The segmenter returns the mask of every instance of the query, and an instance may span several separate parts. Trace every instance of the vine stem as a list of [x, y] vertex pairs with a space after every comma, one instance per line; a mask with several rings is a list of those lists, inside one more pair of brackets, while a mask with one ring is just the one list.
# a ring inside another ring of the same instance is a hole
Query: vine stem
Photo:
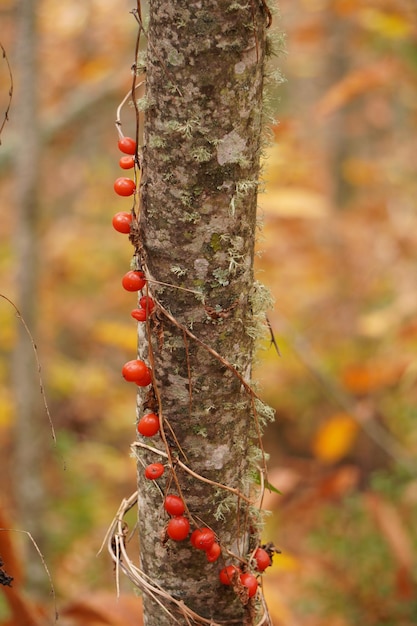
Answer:
[[[129, 97], [133, 98], [132, 89], [128, 91], [128, 92], [119, 105], [116, 112], [116, 119], [115, 123], [118, 134], [120, 139], [124, 139], [124, 135], [121, 128], [122, 125], [121, 120], [121, 111], [126, 102], [128, 101]], [[137, 85], [135, 85], [134, 89], [137, 89], [142, 86], [145, 82], [145, 80], [141, 80]]]
[[42, 369], [38, 353], [37, 346], [31, 333], [22, 315], [14, 302], [5, 295], [0, 293], [0, 297], [7, 301], [15, 310], [16, 315], [22, 324], [28, 336], [31, 343], [37, 366], [39, 385], [46, 414], [48, 418], [52, 437], [52, 438], [56, 446], [57, 440], [52, 418], [46, 396], [42, 376]]
[[267, 480], [267, 469], [265, 453], [262, 442], [261, 432], [255, 404], [255, 399], [261, 400], [260, 398], [244, 378], [231, 363], [230, 363], [215, 350], [200, 339], [185, 326], [176, 320], [174, 316], [159, 303], [156, 301], [159, 309], [168, 320], [194, 341], [202, 347], [217, 360], [234, 374], [239, 380], [251, 399], [252, 413], [253, 413], [258, 440], [262, 456], [262, 463], [264, 476]]
[[[249, 504], [253, 504], [252, 503], [251, 499], [244, 495], [238, 490], [234, 488], [212, 480], [204, 477], [194, 471], [181, 461], [177, 459], [172, 462], [195, 478], [210, 485], [218, 487], [228, 491]], [[134, 448], [138, 447], [146, 449], [160, 456], [162, 456], [170, 460], [170, 458], [168, 454], [156, 448], [150, 446], [141, 442], [134, 442], [131, 447]]]
[[[166, 456], [168, 460], [171, 472], [171, 475], [179, 494], [183, 501], [188, 515], [192, 519], [190, 512], [187, 505], [186, 500], [183, 496], [181, 487], [174, 467], [176, 460], [173, 459], [171, 449], [168, 443], [164, 427], [164, 423], [166, 423], [177, 445], [180, 452], [187, 461], [187, 458], [175, 434], [168, 421], [163, 417], [162, 402], [157, 382], [154, 375], [155, 363], [152, 343], [150, 326], [148, 317], [147, 322], [148, 346], [149, 358], [152, 374], [152, 383], [158, 406], [158, 414], [160, 426], [160, 432], [166, 451]], [[148, 284], [146, 288], [147, 296], [149, 293]]]
[[0, 127], [0, 146], [1, 144], [1, 135], [7, 121], [9, 121], [9, 114], [12, 102], [14, 85], [12, 72], [10, 64], [4, 47], [0, 42], [0, 47], [2, 51], [2, 56], [6, 63], [9, 75], [10, 85], [8, 94], [9, 98], [4, 115], [3, 121]]

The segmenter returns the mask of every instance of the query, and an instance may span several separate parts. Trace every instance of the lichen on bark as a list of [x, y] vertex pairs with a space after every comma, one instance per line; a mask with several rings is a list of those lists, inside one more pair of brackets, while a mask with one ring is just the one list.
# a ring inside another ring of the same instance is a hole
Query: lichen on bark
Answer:
[[[163, 415], [165, 437], [174, 461], [177, 457], [198, 474], [249, 495], [254, 426], [253, 398], [243, 380], [250, 384], [254, 337], [247, 329], [253, 327], [252, 301], [254, 245], [261, 134], [266, 18], [263, 3], [256, 0], [241, 5], [225, 0], [150, 0], [147, 42], [146, 102], [137, 255], [149, 278], [149, 289], [159, 305], [150, 320], [150, 336], [141, 328], [138, 353], [152, 362], [156, 395], [138, 393], [138, 418], [151, 405]], [[197, 479], [174, 465], [174, 470], [193, 522], [215, 529], [223, 550], [220, 561], [208, 564], [204, 553], [193, 549], [188, 541], [176, 542], [161, 539], [167, 518], [163, 511], [163, 498], [157, 486], [143, 478], [143, 464], [162, 460], [142, 449], [138, 477], [139, 528], [142, 570], [168, 594], [180, 600], [205, 619], [228, 624], [252, 624], [256, 612], [251, 602], [245, 607], [232, 589], [219, 584], [218, 570], [235, 555], [244, 562], [259, 540], [257, 525], [248, 503], [227, 491]], [[152, 598], [144, 597], [145, 625], [161, 626], [188, 623], [168, 602], [169, 616]], [[159, 482], [162, 491], [176, 492], [177, 487], [169, 467]], [[163, 441], [156, 443], [165, 451]]]

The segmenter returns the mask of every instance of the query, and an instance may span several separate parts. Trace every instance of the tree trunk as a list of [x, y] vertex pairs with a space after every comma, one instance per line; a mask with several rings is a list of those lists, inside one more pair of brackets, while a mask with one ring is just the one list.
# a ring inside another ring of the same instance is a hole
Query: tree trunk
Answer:
[[[39, 257], [38, 234], [40, 155], [40, 133], [38, 100], [37, 7], [35, 0], [23, 0], [18, 7], [18, 27], [15, 50], [17, 87], [12, 122], [16, 130], [16, 142], [20, 147], [16, 152], [14, 160], [14, 171], [16, 182], [16, 203], [18, 219], [15, 241], [16, 267], [16, 304], [32, 336], [36, 339], [38, 292], [38, 267]], [[44, 487], [42, 475], [42, 459], [44, 455], [45, 427], [46, 421], [40, 392], [37, 365], [30, 338], [22, 324], [17, 321], [17, 338], [13, 358], [13, 379], [16, 407], [15, 445], [13, 459], [12, 475], [17, 517], [21, 526], [32, 534], [41, 547], [43, 534], [42, 515], [44, 507]], [[30, 584], [44, 585], [45, 573], [41, 563], [28, 561], [27, 572]]]
[[[161, 417], [161, 437], [150, 442], [169, 457], [138, 447], [139, 530], [141, 549], [141, 567], [154, 586], [159, 586], [165, 595], [144, 598], [145, 625], [154, 626], [190, 623], [177, 601], [200, 616], [193, 623], [255, 624], [259, 598], [251, 600], [219, 582], [218, 571], [230, 562], [244, 566], [259, 541], [259, 510], [221, 485], [225, 485], [248, 497], [260, 452], [255, 442], [258, 432], [253, 396], [248, 388], [254, 344], [254, 301], [256, 297], [253, 272], [254, 246], [262, 115], [262, 102], [267, 16], [263, 2], [233, 3], [229, 0], [151, 0], [147, 50], [145, 118], [139, 225], [135, 240], [137, 261], [148, 277], [148, 288], [157, 305], [148, 325], [139, 325], [139, 356], [150, 364], [154, 377], [151, 391], [138, 393], [138, 418], [151, 409]], [[162, 508], [165, 493], [179, 493], [185, 501], [192, 531], [196, 526], [208, 526], [216, 532], [223, 554], [216, 563], [208, 563], [204, 552], [192, 548], [189, 539], [177, 543], [163, 535], [169, 517]], [[143, 466], [152, 462], [166, 462], [166, 472], [157, 484], [144, 478]], [[178, 465], [177, 459], [213, 484], [201, 481]], [[139, 436], [140, 445], [150, 441]]]

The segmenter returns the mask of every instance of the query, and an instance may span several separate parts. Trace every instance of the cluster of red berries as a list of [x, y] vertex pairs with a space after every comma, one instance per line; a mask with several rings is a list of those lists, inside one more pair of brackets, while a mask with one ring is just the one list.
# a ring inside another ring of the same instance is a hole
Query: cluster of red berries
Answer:
[[167, 525], [166, 530], [168, 536], [175, 541], [181, 541], [187, 538], [190, 530], [190, 524], [188, 518], [184, 516], [185, 509], [185, 505], [183, 501], [179, 496], [173, 494], [169, 494], [165, 497], [164, 504], [164, 508], [167, 513], [172, 516]]
[[[145, 387], [152, 383], [152, 372], [145, 362], [139, 359], [134, 359], [125, 363], [122, 369], [122, 374], [126, 381], [135, 383], [141, 387]], [[139, 421], [137, 427], [139, 433], [147, 438], [153, 436], [160, 430], [159, 416], [153, 413], [146, 413]], [[129, 271], [124, 276], [122, 280], [122, 284], [125, 289], [129, 291], [137, 291], [143, 288], [146, 283], [143, 272], [139, 271]], [[152, 311], [155, 305], [153, 299], [144, 294], [139, 300], [139, 304], [140, 308], [134, 309], [130, 314], [139, 321], [146, 321], [148, 313]]]
[[[122, 375], [128, 382], [133, 382], [142, 387], [148, 386], [152, 381], [151, 370], [142, 360], [136, 359], [125, 363], [122, 369]], [[129, 169], [134, 167], [137, 147], [135, 139], [120, 135], [118, 143], [119, 150], [125, 154], [120, 159], [119, 164], [122, 169]], [[142, 290], [146, 283], [146, 278], [141, 270], [133, 270], [126, 273], [122, 279], [122, 287], [129, 292], [137, 292]], [[119, 212], [113, 216], [112, 224], [116, 231], [126, 234], [130, 234], [132, 221], [132, 214], [127, 212]], [[139, 308], [133, 310], [131, 315], [139, 321], [145, 321], [155, 305], [153, 299], [144, 294], [139, 301]], [[136, 188], [135, 182], [131, 179], [122, 176], [115, 181], [114, 186], [115, 192], [122, 196], [128, 196], [133, 194]], [[153, 436], [159, 429], [159, 418], [151, 414], [156, 420], [148, 419], [146, 426], [142, 425], [144, 436]], [[143, 417], [149, 418], [149, 415]]]
[[[125, 154], [119, 161], [119, 164], [122, 169], [129, 169], [134, 168], [136, 151], [136, 141], [129, 137], [120, 136], [118, 143], [119, 150]], [[135, 181], [127, 177], [118, 177], [114, 183], [114, 189], [117, 194], [121, 196], [130, 196], [135, 192], [136, 186]]]
[[[122, 369], [122, 376], [129, 382], [133, 382], [142, 387], [148, 386], [152, 381], [151, 371], [144, 361], [137, 359], [126, 362]], [[136, 143], [132, 138], [120, 136], [118, 143], [119, 150], [125, 154], [119, 159], [119, 164], [122, 169], [130, 169], [134, 167], [136, 151]], [[142, 416], [137, 425], [138, 432], [145, 437], [151, 437], [157, 434], [160, 429], [159, 416], [152, 412]], [[138, 269], [127, 272], [122, 279], [122, 287], [129, 292], [140, 292], [146, 284], [146, 279], [144, 273]], [[155, 307], [154, 299], [144, 294], [139, 300], [138, 308], [131, 311], [132, 317], [138, 321], [144, 322]], [[114, 215], [112, 223], [115, 230], [124, 234], [129, 234], [131, 230], [132, 218], [131, 212], [120, 212]], [[136, 188], [134, 181], [128, 178], [123, 177], [117, 179], [114, 184], [115, 192], [122, 196], [128, 196], [133, 194]], [[161, 463], [153, 463], [146, 467], [145, 476], [150, 480], [155, 480], [161, 477], [166, 469]]]
[[122, 369], [122, 374], [126, 381], [136, 383], [138, 386], [143, 387], [147, 386], [151, 383], [152, 379], [151, 371], [147, 365], [142, 361], [137, 359], [126, 362]]
[[[152, 381], [152, 372], [143, 360], [135, 359], [125, 363], [122, 369], [122, 376], [129, 382], [133, 382], [142, 388], [150, 385]], [[119, 162], [120, 167], [124, 169], [134, 168], [136, 151], [136, 143], [132, 138], [120, 136], [118, 143], [119, 150], [124, 153]], [[130, 292], [139, 292], [146, 286], [146, 279], [144, 273], [139, 270], [131, 270], [124, 275], [121, 282], [124, 289]], [[151, 437], [158, 433], [160, 428], [159, 416], [153, 413], [146, 413], [139, 421], [137, 427], [139, 433], [146, 437]], [[139, 306], [131, 312], [132, 317], [139, 321], [145, 321], [155, 306], [153, 299], [146, 294], [139, 298]], [[129, 234], [131, 229], [132, 217], [131, 213], [120, 212], [113, 216], [112, 225], [119, 233]], [[115, 181], [114, 188], [117, 194], [124, 196], [131, 195], [135, 190], [135, 182], [128, 178], [119, 178]], [[147, 477], [151, 479], [159, 478], [165, 470], [161, 464], [153, 464], [147, 468]]]
[[209, 528], [203, 527], [195, 529], [193, 532], [190, 539], [192, 545], [197, 549], [204, 551], [208, 562], [214, 562], [221, 556], [221, 548], [216, 539], [215, 533]]
[[139, 299], [139, 307], [131, 311], [131, 316], [138, 321], [142, 322], [146, 320], [149, 314], [155, 308], [155, 304], [152, 298], [148, 296], [144, 296]]
[[[165, 530], [169, 538], [175, 541], [183, 541], [189, 536], [190, 528], [190, 523], [185, 514], [185, 504], [180, 496], [173, 494], [167, 494], [164, 500], [164, 509], [171, 517]], [[247, 588], [248, 598], [254, 597], [258, 588], [258, 581], [256, 576], [250, 572], [244, 571], [232, 564], [221, 569], [219, 573], [219, 579], [222, 584], [234, 587], [239, 584]], [[191, 534], [190, 541], [195, 549], [204, 551], [208, 562], [215, 562], [221, 555], [221, 548], [212, 529], [205, 527], [195, 529]], [[254, 567], [260, 574], [273, 563], [269, 552], [260, 546], [253, 555]], [[145, 470], [145, 477], [153, 481], [163, 475], [165, 467], [160, 463], [154, 463], [147, 466]]]
[[[151, 383], [152, 379], [151, 371], [147, 365], [141, 360], [136, 359], [126, 362], [122, 369], [122, 374], [125, 379], [130, 382], [134, 382], [139, 386], [143, 387], [147, 386]], [[122, 285], [127, 291], [131, 292], [140, 291], [146, 285], [146, 280], [142, 271], [129, 271], [122, 277]], [[155, 303], [151, 297], [144, 295], [139, 300], [139, 308], [135, 309], [131, 312], [132, 316], [139, 321], [146, 321], [148, 314], [155, 308]], [[145, 436], [151, 436], [159, 430], [159, 419], [158, 422], [158, 427], [154, 432]]]
[[[164, 504], [164, 508], [168, 514], [172, 516], [167, 525], [166, 531], [168, 536], [175, 541], [182, 541], [188, 537], [190, 529], [190, 524], [188, 519], [184, 516], [185, 510], [185, 505], [183, 501], [179, 496], [173, 494], [169, 494], [165, 497]], [[221, 548], [219, 544], [216, 540], [216, 535], [210, 528], [202, 527], [193, 531], [190, 538], [191, 543], [194, 548], [204, 551], [209, 562], [214, 562], [221, 556]]]
[[[120, 137], [118, 143], [119, 150], [124, 153], [119, 162], [120, 167], [125, 170], [133, 168], [135, 164], [136, 146], [135, 140], [129, 137]], [[112, 224], [115, 230], [124, 234], [129, 234], [131, 229], [132, 217], [131, 213], [125, 212], [118, 212], [113, 216]], [[131, 178], [125, 177], [118, 177], [114, 183], [114, 189], [117, 194], [121, 196], [130, 196], [136, 191], [136, 184]]]
[[[168, 537], [175, 541], [183, 541], [188, 537], [190, 530], [190, 524], [188, 518], [184, 516], [185, 510], [185, 504], [181, 497], [174, 494], [168, 494], [164, 500], [164, 509], [171, 517], [167, 524], [166, 531]], [[202, 527], [193, 531], [190, 538], [191, 543], [194, 548], [204, 551], [209, 562], [215, 562], [221, 554], [221, 548], [216, 539], [215, 533], [210, 528]], [[145, 477], [151, 480], [155, 480], [163, 475], [165, 468], [161, 463], [154, 463], [147, 466], [145, 470]]]
[[[175, 541], [184, 541], [190, 534], [190, 523], [185, 514], [185, 504], [181, 497], [174, 494], [167, 494], [164, 500], [164, 508], [170, 517], [166, 527], [166, 532], [169, 538]], [[239, 584], [247, 588], [249, 599], [256, 594], [258, 587], [258, 581], [255, 575], [247, 571], [243, 571], [235, 565], [229, 565], [220, 570], [219, 575], [220, 582], [225, 585], [234, 587]], [[191, 534], [190, 541], [195, 549], [204, 551], [208, 562], [215, 562], [221, 556], [221, 547], [217, 541], [214, 531], [207, 527], [196, 528]], [[148, 386], [152, 381], [152, 374], [150, 368], [142, 360], [136, 359], [126, 362], [122, 369], [122, 375], [128, 382], [133, 382], [142, 387]], [[136, 148], [136, 143], [132, 138], [121, 136], [118, 142], [118, 147], [124, 154], [119, 161], [120, 167], [125, 170], [133, 168], [135, 164]], [[142, 416], [137, 425], [138, 432], [145, 437], [152, 437], [160, 431], [160, 423], [159, 416], [152, 412]], [[147, 282], [142, 270], [126, 272], [122, 279], [122, 285], [127, 291], [134, 292], [141, 291]], [[131, 311], [131, 316], [138, 321], [144, 322], [155, 307], [155, 303], [151, 297], [144, 295], [139, 300], [138, 308]], [[120, 212], [114, 215], [112, 222], [114, 229], [120, 233], [129, 234], [131, 230], [132, 218], [131, 212]], [[118, 177], [114, 184], [114, 191], [121, 196], [130, 196], [136, 191], [135, 181], [126, 177]], [[260, 574], [272, 563], [270, 554], [263, 548], [259, 547], [254, 554], [255, 568]], [[156, 480], [164, 474], [165, 468], [162, 463], [152, 463], [145, 468], [145, 477], [150, 480]]]
[[[228, 565], [219, 572], [219, 578], [221, 583], [228, 586], [233, 586], [237, 583], [238, 579], [242, 585], [247, 588], [249, 598], [253, 597], [256, 594], [258, 586], [258, 581], [255, 575], [249, 572], [243, 572], [235, 565]], [[254, 555], [255, 565], [257, 572], [262, 572], [272, 564], [271, 556], [264, 548], [258, 547]]]

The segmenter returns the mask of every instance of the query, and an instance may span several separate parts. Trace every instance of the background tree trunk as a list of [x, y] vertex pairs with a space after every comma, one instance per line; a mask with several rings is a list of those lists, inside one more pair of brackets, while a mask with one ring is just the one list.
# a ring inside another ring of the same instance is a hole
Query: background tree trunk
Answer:
[[[35, 0], [24, 0], [18, 4], [18, 27], [15, 50], [17, 87], [13, 112], [17, 148], [14, 159], [15, 190], [18, 219], [15, 241], [16, 267], [16, 304], [32, 335], [36, 340], [37, 331], [39, 249], [38, 244], [40, 156], [41, 135], [39, 119], [36, 4]], [[11, 472], [18, 524], [33, 535], [38, 545], [42, 546], [43, 529], [42, 516], [45, 495], [42, 473], [42, 462], [47, 436], [46, 422], [39, 386], [37, 366], [31, 342], [23, 325], [17, 320], [17, 338], [14, 351], [12, 376], [16, 402], [16, 420], [13, 462]], [[40, 561], [27, 559], [27, 573], [31, 584], [43, 585], [45, 572]]]
[[[148, 288], [159, 304], [150, 324], [151, 350], [143, 332], [139, 330], [139, 354], [150, 362], [155, 375], [155, 395], [139, 393], [138, 417], [149, 408], [163, 416], [164, 434], [158, 446], [205, 477], [249, 494], [255, 463], [259, 458], [252, 398], [237, 375], [225, 363], [232, 364], [241, 377], [250, 382], [254, 339], [253, 297], [254, 291], [253, 261], [262, 115], [262, 98], [267, 17], [262, 2], [232, 3], [228, 0], [184, 1], [151, 0], [147, 55], [145, 118], [141, 202], [137, 256], [150, 279]], [[218, 563], [208, 564], [204, 553], [193, 549], [189, 541], [162, 541], [167, 517], [162, 510], [163, 496], [154, 482], [143, 478], [143, 464], [164, 460], [146, 450], [141, 450], [138, 475], [141, 567], [154, 583], [206, 619], [228, 623], [255, 623], [253, 601], [245, 606], [231, 588], [219, 584], [218, 571], [226, 563], [239, 562], [228, 555], [228, 550], [246, 562], [259, 540], [259, 511], [227, 491], [194, 478], [174, 465], [175, 476], [169, 467], [160, 485], [164, 492], [177, 493], [179, 485], [191, 518], [191, 526], [209, 526], [216, 531], [224, 553]], [[144, 598], [145, 625], [160, 626], [176, 623], [151, 597]], [[188, 623], [168, 601], [163, 601], [181, 625]], [[216, 358], [205, 346], [219, 353], [225, 361]], [[195, 342], [188, 331], [200, 340]]]

